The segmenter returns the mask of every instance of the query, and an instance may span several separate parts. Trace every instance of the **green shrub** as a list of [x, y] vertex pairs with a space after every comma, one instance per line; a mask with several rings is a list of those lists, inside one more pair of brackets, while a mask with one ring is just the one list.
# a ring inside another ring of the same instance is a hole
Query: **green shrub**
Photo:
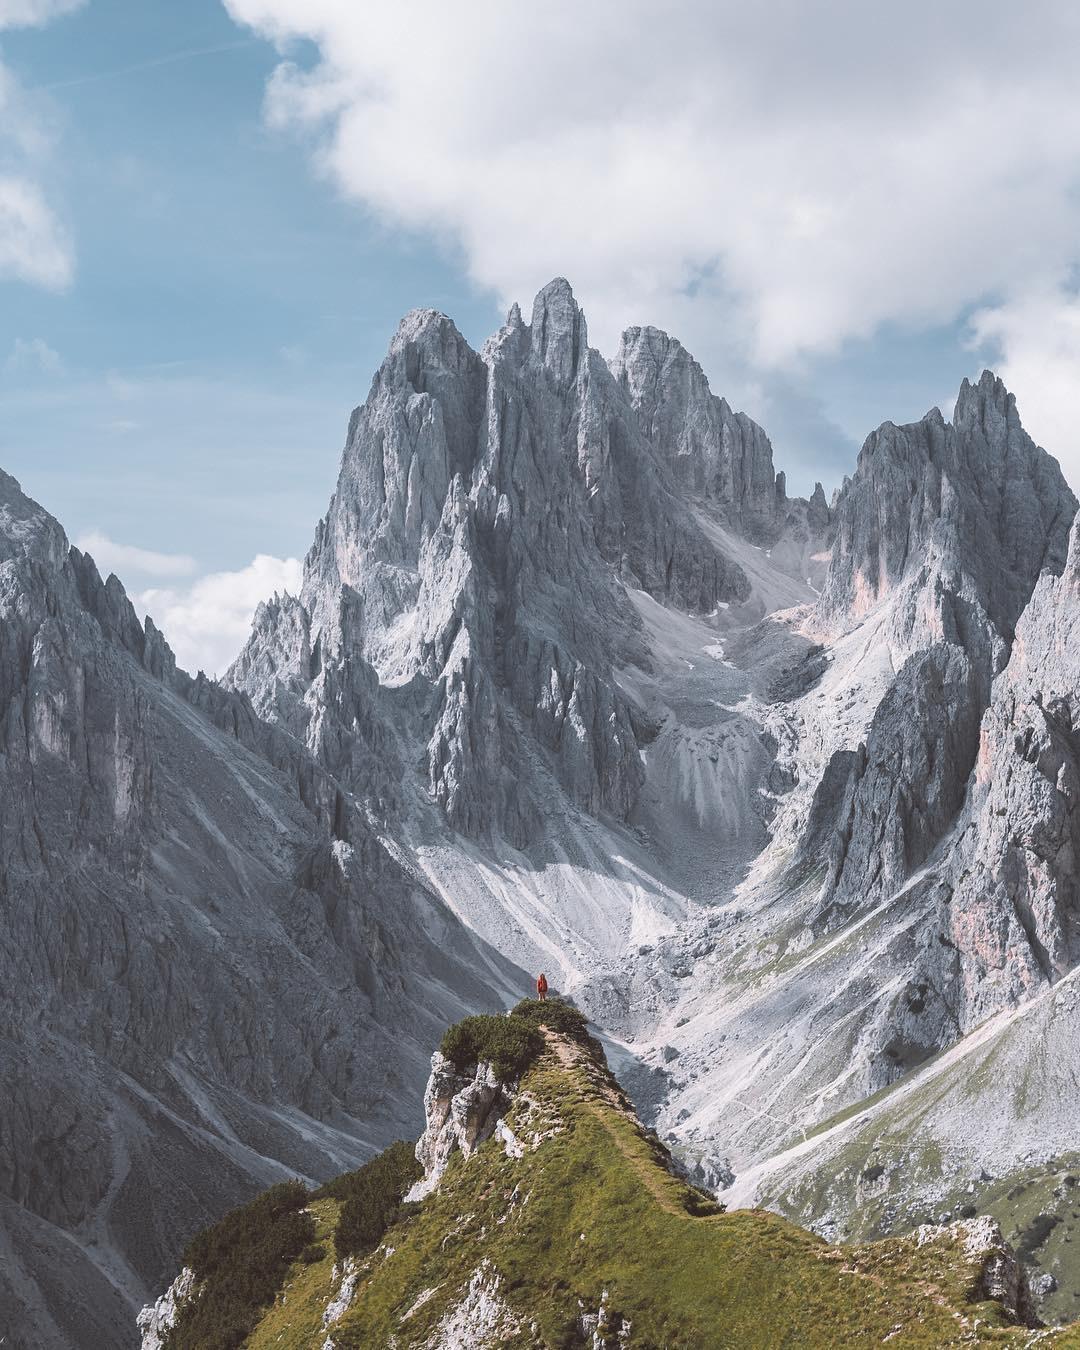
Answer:
[[387, 1230], [414, 1208], [403, 1203], [403, 1197], [411, 1185], [423, 1175], [411, 1145], [399, 1140], [362, 1168], [342, 1176], [327, 1184], [318, 1194], [333, 1197], [342, 1203], [335, 1233], [335, 1248], [339, 1259], [351, 1255], [364, 1255], [378, 1246]]
[[183, 1254], [183, 1264], [192, 1268], [200, 1285], [200, 1295], [184, 1304], [164, 1343], [168, 1350], [238, 1350], [257, 1323], [261, 1310], [271, 1304], [284, 1281], [290, 1266], [311, 1243], [315, 1234], [315, 1220], [304, 1211], [310, 1197], [304, 1185], [297, 1181], [278, 1184], [253, 1201], [229, 1213], [221, 1221], [197, 1234], [188, 1244]]
[[300, 1252], [299, 1257], [300, 1262], [310, 1265], [315, 1264], [323, 1260], [326, 1255], [326, 1248], [322, 1245], [318, 1243], [311, 1243]]
[[490, 1063], [500, 1081], [505, 1082], [518, 1077], [542, 1052], [544, 1041], [537, 1027], [524, 1018], [487, 1015], [476, 1015], [464, 1019], [446, 1030], [439, 1049], [459, 1070], [464, 1070], [482, 1061]]
[[580, 1010], [565, 1002], [554, 1000], [524, 999], [514, 1007], [512, 1015], [526, 1020], [538, 1026], [545, 1026], [590, 1048], [598, 1044], [588, 1031], [588, 1019]]
[[587, 1048], [596, 1061], [606, 1065], [606, 1057], [601, 1042], [588, 1032], [588, 1020], [582, 1012], [568, 1003], [558, 1000], [524, 999], [514, 1007], [513, 1016], [527, 1021], [535, 1025], [546, 1027]]

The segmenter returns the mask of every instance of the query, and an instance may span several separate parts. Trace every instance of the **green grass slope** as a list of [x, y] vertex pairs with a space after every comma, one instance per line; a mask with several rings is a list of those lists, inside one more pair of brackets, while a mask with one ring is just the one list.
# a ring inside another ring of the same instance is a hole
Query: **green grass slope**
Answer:
[[[521, 1076], [506, 1121], [520, 1146], [510, 1150], [496, 1136], [467, 1159], [455, 1153], [437, 1191], [419, 1205], [399, 1205], [410, 1172], [397, 1153], [310, 1196], [304, 1213], [314, 1229], [305, 1254], [296, 1258], [243, 1343], [251, 1350], [299, 1350], [331, 1343], [335, 1350], [481, 1350], [487, 1346], [558, 1350], [599, 1345], [637, 1350], [735, 1350], [826, 1347], [1077, 1346], [1075, 1331], [1036, 1331], [1010, 1323], [1000, 1304], [986, 1297], [984, 1259], [968, 1256], [956, 1232], [919, 1244], [910, 1237], [835, 1248], [771, 1212], [723, 1212], [715, 1201], [669, 1172], [664, 1146], [641, 1126], [579, 1018], [524, 1005], [514, 1012], [539, 1034], [522, 1039], [486, 1022], [474, 1022], [446, 1042], [453, 1049], [472, 1036], [479, 1045], [529, 1046], [514, 1066]], [[379, 1199], [378, 1244], [343, 1247], [342, 1208], [369, 1192]], [[344, 1312], [328, 1325], [323, 1315], [342, 1288], [342, 1253], [353, 1252], [345, 1269], [351, 1294]], [[543, 1023], [564, 1019], [558, 1031]]]

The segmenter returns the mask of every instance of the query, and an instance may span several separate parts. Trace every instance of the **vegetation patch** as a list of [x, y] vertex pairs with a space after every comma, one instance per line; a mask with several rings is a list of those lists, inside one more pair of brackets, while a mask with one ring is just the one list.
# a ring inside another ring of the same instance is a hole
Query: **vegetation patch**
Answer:
[[388, 1229], [416, 1207], [404, 1205], [403, 1199], [410, 1186], [424, 1174], [416, 1159], [413, 1146], [403, 1141], [397, 1141], [366, 1165], [329, 1183], [317, 1193], [319, 1198], [328, 1197], [339, 1201], [341, 1208], [334, 1236], [335, 1250], [340, 1260], [348, 1256], [363, 1256], [377, 1247]]
[[483, 1061], [491, 1064], [496, 1075], [502, 1083], [518, 1079], [529, 1065], [535, 1061], [544, 1047], [543, 1036], [536, 1024], [524, 1017], [514, 1016], [475, 1015], [464, 1019], [447, 1030], [440, 1045], [441, 1052], [458, 1070], [463, 1071]]
[[602, 1044], [588, 1032], [588, 1020], [582, 1012], [568, 1003], [556, 1000], [524, 999], [513, 1008], [512, 1017], [521, 1018], [538, 1027], [545, 1027], [571, 1040], [588, 1048], [593, 1055], [604, 1060]]
[[322, 1320], [324, 1311], [340, 1286], [340, 1271], [336, 1272], [332, 1237], [340, 1207], [334, 1199], [313, 1199], [309, 1207], [316, 1223], [316, 1243], [325, 1253], [320, 1261], [307, 1263], [302, 1252], [299, 1261], [295, 1263], [273, 1304], [263, 1314], [256, 1328], [244, 1344], [244, 1350], [310, 1350], [323, 1345], [327, 1335]]
[[250, 1203], [235, 1210], [193, 1238], [183, 1253], [183, 1264], [192, 1267], [199, 1285], [199, 1294], [185, 1303], [164, 1342], [167, 1350], [237, 1350], [252, 1332], [263, 1310], [273, 1302], [293, 1263], [316, 1237], [315, 1221], [306, 1209], [310, 1196], [303, 1184], [297, 1181], [278, 1184]]

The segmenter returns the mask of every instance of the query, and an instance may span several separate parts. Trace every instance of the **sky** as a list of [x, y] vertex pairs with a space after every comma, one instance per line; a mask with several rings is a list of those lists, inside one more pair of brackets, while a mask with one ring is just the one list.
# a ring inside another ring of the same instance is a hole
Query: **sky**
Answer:
[[587, 315], [592, 342], [610, 356], [624, 326], [650, 322], [678, 335], [702, 363], [714, 388], [765, 425], [792, 493], [837, 486], [875, 425], [916, 419], [936, 403], [948, 416], [961, 380], [991, 364], [1016, 394], [1026, 426], [1080, 484], [1080, 104], [1074, 88], [1080, 53], [1080, 11], [1065, 3], [910, 2], [902, 7], [802, 0], [545, 3], [379, 4], [341, 0], [0, 0], [0, 460], [164, 629], [183, 666], [221, 671], [242, 644], [255, 603], [276, 589], [297, 588], [301, 560], [332, 491], [349, 411], [362, 400], [401, 315], [420, 304], [446, 310], [475, 345], [552, 276], [567, 275]]

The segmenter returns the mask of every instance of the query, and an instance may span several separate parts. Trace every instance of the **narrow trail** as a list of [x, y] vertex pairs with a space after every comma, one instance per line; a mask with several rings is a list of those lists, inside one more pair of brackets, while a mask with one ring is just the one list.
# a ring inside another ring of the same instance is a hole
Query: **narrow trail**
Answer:
[[663, 1210], [690, 1220], [719, 1216], [694, 1216], [672, 1196], [669, 1184], [678, 1180], [665, 1172], [650, 1158], [643, 1158], [639, 1150], [634, 1148], [629, 1138], [620, 1131], [610, 1118], [612, 1110], [639, 1130], [640, 1123], [632, 1110], [628, 1110], [614, 1090], [602, 1082], [597, 1082], [588, 1072], [590, 1062], [587, 1054], [577, 1046], [545, 1029], [543, 1033], [562, 1066], [568, 1070], [583, 1070], [588, 1078], [590, 1090], [605, 1099], [604, 1108], [596, 1100], [587, 1100], [583, 1103], [587, 1111], [602, 1127], [633, 1173], [644, 1185]]

